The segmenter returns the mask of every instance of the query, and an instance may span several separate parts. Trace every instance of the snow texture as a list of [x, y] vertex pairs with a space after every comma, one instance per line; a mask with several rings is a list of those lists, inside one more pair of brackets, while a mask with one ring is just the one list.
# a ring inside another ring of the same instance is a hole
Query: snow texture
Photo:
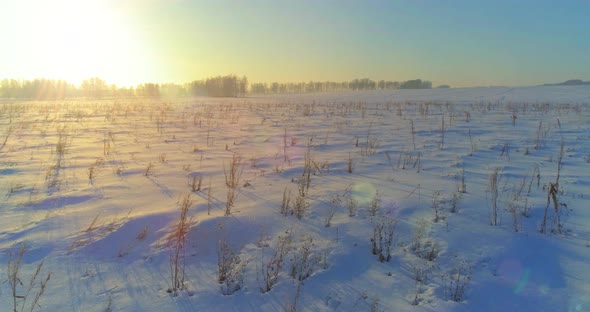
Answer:
[[[294, 306], [297, 311], [590, 311], [590, 212], [589, 207], [590, 161], [590, 86], [497, 88], [493, 87], [284, 95], [230, 99], [195, 98], [191, 99], [0, 102], [0, 227], [0, 311], [13, 311], [13, 296], [6, 269], [20, 246], [27, 246], [18, 271], [17, 296], [23, 296], [38, 265], [44, 260], [37, 282], [49, 273], [51, 277], [35, 311], [282, 311]], [[171, 238], [180, 214], [180, 201], [191, 194], [190, 225], [184, 247], [185, 288], [175, 296], [167, 291], [172, 285], [170, 272]], [[218, 249], [220, 239], [239, 257], [240, 267], [234, 268], [241, 288], [226, 296], [218, 279]], [[224, 175], [234, 154], [240, 156], [238, 193], [229, 215], [225, 216], [228, 187]], [[262, 294], [263, 276], [281, 246], [286, 253], [272, 289]], [[391, 260], [382, 262], [372, 252], [372, 240], [386, 242], [388, 225], [392, 227]], [[288, 212], [297, 202], [307, 208], [300, 219]], [[560, 162], [557, 202], [547, 192], [557, 178]], [[455, 278], [465, 282], [465, 291], [453, 296]], [[289, 209], [282, 215], [283, 194], [290, 194]], [[40, 286], [36, 284], [25, 304], [29, 305]], [[539, 232], [547, 206], [546, 232]], [[489, 184], [495, 171], [496, 189]], [[17, 298], [18, 311], [25, 300]], [[294, 262], [299, 274], [291, 275]]]

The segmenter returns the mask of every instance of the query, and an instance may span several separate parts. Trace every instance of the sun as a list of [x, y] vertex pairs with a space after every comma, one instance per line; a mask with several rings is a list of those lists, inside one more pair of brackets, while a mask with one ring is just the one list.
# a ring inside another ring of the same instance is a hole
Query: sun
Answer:
[[153, 63], [145, 38], [133, 23], [133, 18], [112, 7], [114, 2], [85, 0], [24, 1], [34, 8], [16, 8], [15, 12], [22, 12], [18, 22], [24, 25], [15, 41], [20, 42], [15, 48], [21, 51], [8, 56], [10, 63], [16, 77], [43, 77], [66, 80], [73, 83], [78, 83], [90, 77], [100, 77], [110, 83], [121, 85], [131, 85], [141, 82], [147, 77], [155, 76]]

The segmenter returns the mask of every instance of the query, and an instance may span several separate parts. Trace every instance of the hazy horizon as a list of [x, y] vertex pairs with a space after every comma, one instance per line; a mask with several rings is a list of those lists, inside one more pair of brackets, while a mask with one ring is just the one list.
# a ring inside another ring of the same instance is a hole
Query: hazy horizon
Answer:
[[37, 78], [62, 79], [75, 84], [90, 77], [99, 77], [119, 86], [131, 86], [146, 82], [165, 83], [182, 83], [219, 75], [233, 74], [246, 77], [253, 82], [349, 81], [356, 78], [403, 81], [419, 78], [432, 81], [434, 85], [446, 84], [456, 87], [487, 86], [520, 86], [559, 82], [571, 79], [590, 80], [590, 42], [584, 39], [590, 24], [585, 17], [590, 8], [590, 2], [574, 1], [553, 2], [549, 1], [454, 1], [450, 4], [436, 1], [301, 1], [297, 2], [267, 1], [199, 1], [129, 0], [81, 1], [61, 0], [49, 2], [32, 0], [16, 1], [1, 0], [5, 9], [0, 12], [0, 33], [4, 39], [4, 48], [0, 50], [0, 78], [32, 79]]

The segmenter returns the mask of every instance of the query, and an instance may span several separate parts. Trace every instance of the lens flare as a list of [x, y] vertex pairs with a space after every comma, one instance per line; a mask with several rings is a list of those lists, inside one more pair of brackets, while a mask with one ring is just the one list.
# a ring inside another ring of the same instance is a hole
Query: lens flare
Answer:
[[374, 186], [372, 184], [364, 182], [360, 182], [353, 185], [352, 192], [352, 197], [360, 204], [369, 204], [375, 194], [376, 190]]
[[509, 259], [502, 262], [498, 267], [498, 272], [508, 283], [514, 287], [513, 290], [514, 294], [518, 294], [522, 293], [528, 284], [531, 274], [531, 270], [523, 267], [520, 261], [515, 259]]

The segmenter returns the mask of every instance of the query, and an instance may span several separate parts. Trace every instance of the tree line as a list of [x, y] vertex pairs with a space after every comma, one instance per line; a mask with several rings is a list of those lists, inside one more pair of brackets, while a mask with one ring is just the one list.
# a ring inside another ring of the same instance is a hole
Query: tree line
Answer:
[[281, 83], [277, 82], [269, 83], [253, 83], [250, 88], [250, 93], [259, 94], [294, 93], [317, 92], [352, 91], [361, 90], [412, 89], [431, 89], [433, 84], [429, 81], [424, 81], [420, 79], [404, 81], [404, 82], [381, 80], [377, 81], [365, 78], [341, 82], [334, 82], [328, 81], [322, 82], [316, 81], [293, 83]]
[[27, 80], [5, 79], [0, 81], [0, 98], [13, 99], [56, 100], [70, 98], [90, 98], [94, 99], [144, 97], [150, 98], [171, 97], [208, 96], [215, 97], [240, 97], [249, 94], [267, 94], [321, 92], [398, 89], [427, 89], [432, 88], [432, 82], [419, 79], [400, 82], [383, 80], [377, 81], [366, 78], [340, 82], [322, 81], [315, 81], [292, 83], [282, 83], [278, 82], [266, 83], [259, 82], [250, 84], [246, 76], [240, 78], [235, 75], [226, 75], [213, 77], [182, 84], [170, 83], [145, 83], [132, 87], [120, 87], [113, 84], [108, 84], [105, 80], [95, 77], [84, 80], [80, 85], [71, 84], [63, 80], [41, 79]]

